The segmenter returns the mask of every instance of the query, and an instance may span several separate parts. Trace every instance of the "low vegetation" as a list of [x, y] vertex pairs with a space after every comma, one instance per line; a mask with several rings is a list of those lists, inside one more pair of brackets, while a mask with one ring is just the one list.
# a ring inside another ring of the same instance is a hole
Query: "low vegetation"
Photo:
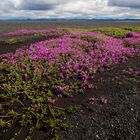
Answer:
[[[72, 96], [77, 93], [82, 93], [86, 90], [94, 87], [94, 83], [91, 82], [98, 72], [102, 72], [108, 68], [128, 61], [132, 57], [139, 54], [140, 50], [140, 33], [134, 32], [137, 28], [104, 28], [94, 31], [86, 31], [82, 32], [78, 31], [73, 33], [66, 29], [64, 30], [43, 30], [39, 31], [35, 30], [24, 30], [7, 33], [4, 35], [16, 36], [29, 35], [33, 34], [36, 36], [44, 35], [51, 36], [51, 39], [32, 44], [26, 49], [17, 49], [15, 53], [10, 53], [0, 56], [0, 105], [0, 127], [3, 133], [7, 133], [8, 129], [12, 129], [13, 124], [19, 129], [11, 136], [11, 140], [17, 139], [25, 127], [29, 130], [25, 138], [27, 140], [32, 139], [38, 130], [43, 129], [51, 134], [50, 138], [57, 140], [59, 139], [58, 132], [69, 127], [69, 125], [61, 120], [69, 113], [72, 113], [76, 111], [78, 107], [71, 107], [67, 109], [59, 108], [55, 104], [60, 97]], [[14, 39], [8, 40], [8, 43], [14, 43], [18, 40]]]

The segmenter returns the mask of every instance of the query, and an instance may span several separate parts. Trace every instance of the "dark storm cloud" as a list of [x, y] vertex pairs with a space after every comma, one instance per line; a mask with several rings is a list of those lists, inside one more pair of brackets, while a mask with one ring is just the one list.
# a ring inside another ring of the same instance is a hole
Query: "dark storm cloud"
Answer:
[[17, 10], [52, 10], [56, 8], [57, 6], [62, 5], [65, 3], [69, 2], [65, 0], [25, 0], [27, 1], [23, 0], [20, 0], [20, 4], [17, 8], [19, 9]]
[[140, 0], [109, 0], [108, 3], [109, 6], [113, 6], [124, 7], [132, 8], [136, 8], [140, 9]]
[[55, 8], [55, 4], [52, 4], [44, 2], [37, 2], [39, 1], [36, 2], [32, 0], [28, 1], [22, 1], [20, 5], [18, 5], [20, 6], [16, 8], [19, 10], [53, 10]]
[[18, 8], [16, 9], [21, 10], [52, 10], [56, 7], [54, 5], [44, 4], [46, 5], [42, 4], [38, 4], [35, 3], [31, 4], [25, 4]]

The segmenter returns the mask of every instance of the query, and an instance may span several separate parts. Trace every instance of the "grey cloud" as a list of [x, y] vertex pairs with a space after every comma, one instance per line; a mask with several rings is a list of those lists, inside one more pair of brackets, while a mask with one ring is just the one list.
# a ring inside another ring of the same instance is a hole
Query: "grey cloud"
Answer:
[[59, 5], [67, 2], [63, 0], [28, 0], [24, 1], [26, 0], [21, 0], [20, 5], [16, 8], [19, 10], [52, 10], [54, 9]]
[[6, 12], [7, 11], [15, 9], [15, 7], [13, 3], [14, 2], [12, 2], [9, 0], [5, 1], [1, 1], [0, 4], [0, 10], [2, 10]]
[[115, 6], [122, 7], [135, 8], [140, 8], [140, 0], [109, 0], [108, 3], [109, 6]]
[[0, 18], [80, 18], [130, 18], [140, 18], [140, 0], [2, 0], [0, 3]]
[[28, 3], [24, 3], [23, 5], [17, 8], [17, 10], [51, 10], [55, 8], [55, 6], [53, 5], [46, 4], [32, 3], [26, 4]]

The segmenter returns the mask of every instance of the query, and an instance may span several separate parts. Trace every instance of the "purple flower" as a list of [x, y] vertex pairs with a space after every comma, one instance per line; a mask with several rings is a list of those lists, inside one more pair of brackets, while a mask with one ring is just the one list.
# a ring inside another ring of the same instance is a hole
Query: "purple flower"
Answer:
[[20, 66], [21, 68], [25, 68], [27, 66], [23, 63], [21, 63]]
[[92, 98], [88, 98], [88, 101], [92, 102], [98, 100], [94, 97], [90, 97]]
[[104, 105], [107, 105], [108, 104], [108, 100], [104, 98], [102, 98], [101, 101]]
[[52, 98], [51, 98], [49, 102], [50, 103], [53, 105], [56, 103], [56, 99]]
[[38, 108], [38, 105], [36, 104], [31, 104], [31, 106], [34, 110]]
[[[85, 32], [83, 33], [77, 32], [70, 34], [66, 34], [66, 32], [62, 30], [21, 30], [9, 33], [6, 35], [12, 35], [12, 36], [34, 34], [38, 33], [45, 34], [49, 39], [47, 40], [36, 43], [24, 48], [19, 49], [14, 53], [7, 54], [1, 57], [2, 61], [11, 65], [20, 64], [20, 68], [24, 68], [27, 66], [23, 63], [29, 64], [32, 70], [38, 74], [46, 74], [46, 78], [48, 83], [52, 86], [51, 89], [55, 89], [58, 93], [71, 95], [74, 92], [82, 89], [96, 88], [90, 82], [95, 76], [99, 72], [103, 72], [107, 68], [115, 64], [119, 64], [127, 61], [131, 57], [138, 54], [140, 51], [139, 47], [140, 43], [140, 38], [135, 34], [131, 35], [131, 37], [122, 39], [117, 39], [113, 37], [110, 37], [102, 33], [98, 32]], [[107, 99], [102, 99], [102, 104], [107, 104]], [[30, 76], [24, 72], [23, 74], [26, 79]], [[48, 37], [55, 36], [56, 38], [51, 39]], [[138, 74], [137, 70], [132, 73]]]

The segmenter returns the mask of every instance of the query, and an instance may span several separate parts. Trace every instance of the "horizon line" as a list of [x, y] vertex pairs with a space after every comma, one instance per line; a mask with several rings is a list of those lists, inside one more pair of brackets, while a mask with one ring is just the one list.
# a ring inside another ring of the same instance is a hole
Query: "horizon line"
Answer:
[[46, 21], [44, 20], [48, 21], [52, 21], [67, 20], [65, 21], [69, 20], [67, 21], [74, 20], [80, 20], [87, 21], [85, 20], [90, 21], [127, 21], [125, 20], [132, 21], [140, 21], [140, 18], [0, 18], [0, 21], [23, 21], [21, 20], [26, 21], [30, 21], [34, 20], [38, 21], [42, 20]]

